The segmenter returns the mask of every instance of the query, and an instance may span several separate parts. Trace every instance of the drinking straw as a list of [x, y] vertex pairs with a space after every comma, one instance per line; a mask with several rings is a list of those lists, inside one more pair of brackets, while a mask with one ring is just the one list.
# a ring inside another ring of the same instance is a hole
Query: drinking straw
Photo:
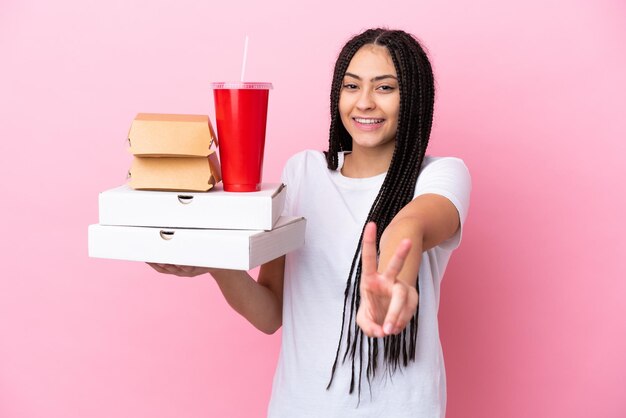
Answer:
[[244, 48], [242, 65], [241, 74], [241, 82], [245, 81], [244, 80], [244, 78], [246, 63], [247, 59], [248, 41], [248, 35], [246, 35], [245, 40]]

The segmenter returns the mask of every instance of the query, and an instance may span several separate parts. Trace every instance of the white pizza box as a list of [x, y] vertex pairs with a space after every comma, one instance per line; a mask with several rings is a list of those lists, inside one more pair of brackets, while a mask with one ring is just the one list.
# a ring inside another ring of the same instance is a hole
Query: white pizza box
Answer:
[[248, 270], [279, 257], [300, 247], [304, 243], [306, 220], [301, 217], [281, 217], [271, 231], [177, 228], [136, 227], [132, 226], [90, 225], [88, 229], [88, 251], [89, 257], [172, 264], [242, 270]]
[[128, 184], [99, 193], [99, 224], [105, 225], [163, 227], [176, 228], [238, 229], [243, 230], [271, 230], [282, 213], [285, 201], [286, 186], [279, 184], [264, 184], [259, 192], [224, 192], [222, 183], [218, 183], [213, 189], [207, 192], [186, 192], [134, 190]]

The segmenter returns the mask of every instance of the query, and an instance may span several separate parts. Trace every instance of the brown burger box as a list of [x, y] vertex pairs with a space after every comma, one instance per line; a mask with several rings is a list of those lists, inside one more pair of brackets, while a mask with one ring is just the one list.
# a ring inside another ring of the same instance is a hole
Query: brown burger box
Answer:
[[207, 191], [213, 188], [215, 184], [221, 181], [220, 165], [215, 150], [210, 150], [208, 156], [200, 157], [134, 157], [129, 174], [129, 186], [137, 190], [161, 190], [184, 191]]
[[144, 157], [163, 157], [167, 156], [184, 157], [207, 157], [211, 152], [211, 146], [214, 141], [217, 147], [217, 140], [209, 117], [204, 115], [169, 114], [149, 113], [138, 113], [132, 123], [128, 134], [129, 150], [133, 155]]

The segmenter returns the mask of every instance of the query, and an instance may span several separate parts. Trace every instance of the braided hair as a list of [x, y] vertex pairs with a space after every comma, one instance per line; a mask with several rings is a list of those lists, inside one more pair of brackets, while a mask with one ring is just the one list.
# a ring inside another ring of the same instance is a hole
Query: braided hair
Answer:
[[[338, 105], [345, 73], [355, 53], [365, 45], [371, 44], [385, 47], [390, 54], [398, 77], [400, 96], [399, 118], [394, 151], [387, 174], [367, 216], [352, 262], [345, 290], [341, 329], [336, 355], [327, 389], [331, 387], [345, 337], [345, 345], [342, 362], [349, 356], [352, 363], [352, 375], [349, 392], [354, 393], [358, 356], [358, 392], [360, 401], [365, 339], [367, 346], [366, 376], [369, 384], [378, 369], [379, 339], [365, 336], [356, 323], [356, 313], [360, 305], [361, 247], [365, 225], [372, 220], [377, 224], [376, 247], [379, 248], [382, 233], [397, 213], [413, 199], [417, 178], [421, 168], [431, 131], [434, 101], [434, 81], [431, 65], [425, 52], [416, 38], [403, 30], [368, 29], [349, 40], [341, 51], [335, 65], [330, 97], [331, 119], [329, 137], [329, 149], [325, 153], [328, 169], [337, 170], [339, 152], [352, 150], [352, 139], [341, 121]], [[407, 366], [409, 361], [415, 361], [419, 306], [407, 327], [399, 335], [390, 335], [382, 338], [384, 367], [391, 373], [395, 372], [399, 365]], [[419, 280], [415, 281], [419, 296]]]

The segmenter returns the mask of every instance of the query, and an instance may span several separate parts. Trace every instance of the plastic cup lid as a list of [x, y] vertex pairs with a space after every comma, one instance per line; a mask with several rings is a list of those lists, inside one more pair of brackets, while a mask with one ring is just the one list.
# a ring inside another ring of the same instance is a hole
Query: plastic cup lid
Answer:
[[211, 89], [273, 89], [272, 83], [262, 82], [214, 82], [210, 84]]

